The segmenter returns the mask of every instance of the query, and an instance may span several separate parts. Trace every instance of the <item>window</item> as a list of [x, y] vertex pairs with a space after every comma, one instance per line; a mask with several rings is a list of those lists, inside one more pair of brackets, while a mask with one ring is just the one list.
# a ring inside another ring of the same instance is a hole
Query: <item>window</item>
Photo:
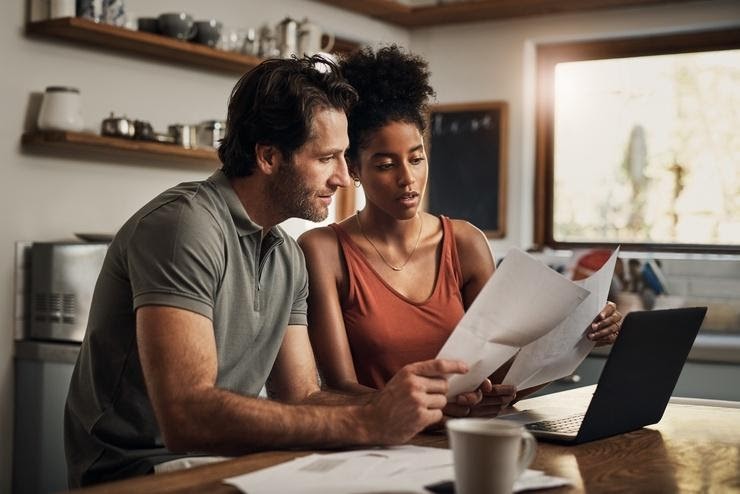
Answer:
[[740, 252], [740, 29], [547, 45], [538, 47], [536, 238], [538, 244], [558, 248], [620, 244], [629, 249], [700, 252]]

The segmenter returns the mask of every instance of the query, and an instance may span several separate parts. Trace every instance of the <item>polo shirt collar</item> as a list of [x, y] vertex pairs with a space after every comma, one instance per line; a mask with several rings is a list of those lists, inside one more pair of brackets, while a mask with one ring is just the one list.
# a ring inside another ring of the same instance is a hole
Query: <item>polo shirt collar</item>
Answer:
[[212, 182], [226, 203], [239, 236], [245, 236], [253, 234], [262, 230], [262, 227], [251, 220], [229, 180], [222, 170], [218, 170], [209, 177], [208, 181]]

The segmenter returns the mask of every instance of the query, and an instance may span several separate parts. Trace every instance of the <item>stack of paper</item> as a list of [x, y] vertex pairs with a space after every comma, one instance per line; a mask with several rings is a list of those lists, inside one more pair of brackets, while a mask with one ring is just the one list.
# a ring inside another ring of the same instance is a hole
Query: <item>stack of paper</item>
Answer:
[[[454, 479], [454, 472], [452, 452], [448, 449], [431, 448], [412, 446], [370, 449], [320, 455], [314, 454], [258, 471], [223, 480], [247, 494], [290, 493], [296, 492], [317, 494], [390, 492], [429, 493], [423, 486]], [[562, 486], [570, 483], [567, 479], [545, 475], [541, 471], [527, 470], [517, 481], [514, 487], [515, 492], [526, 490]]]
[[599, 270], [587, 278], [573, 283], [591, 292], [585, 300], [559, 324], [543, 336], [523, 347], [519, 353], [502, 383], [511, 384], [522, 389], [546, 383], [572, 374], [593, 348], [595, 343], [586, 337], [587, 329], [606, 303], [619, 250], [618, 247]]
[[479, 294], [439, 353], [437, 357], [465, 361], [471, 369], [466, 375], [450, 377], [448, 396], [452, 397], [462, 392], [474, 390], [490, 375], [513, 356], [519, 352], [504, 383], [514, 385], [521, 389], [564, 377], [571, 374], [594, 346], [585, 336], [585, 331], [605, 304], [619, 248], [601, 269], [585, 280], [573, 282], [519, 249], [512, 249]]

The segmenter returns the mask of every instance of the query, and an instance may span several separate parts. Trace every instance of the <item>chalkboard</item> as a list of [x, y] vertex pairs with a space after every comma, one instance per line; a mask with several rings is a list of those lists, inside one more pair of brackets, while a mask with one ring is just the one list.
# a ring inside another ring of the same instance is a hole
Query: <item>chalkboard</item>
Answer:
[[505, 236], [506, 184], [506, 152], [508, 107], [505, 101], [456, 105], [436, 105], [431, 108], [428, 150], [430, 163], [427, 210], [434, 214], [443, 214], [452, 218], [465, 219], [484, 231], [488, 237], [499, 238]]

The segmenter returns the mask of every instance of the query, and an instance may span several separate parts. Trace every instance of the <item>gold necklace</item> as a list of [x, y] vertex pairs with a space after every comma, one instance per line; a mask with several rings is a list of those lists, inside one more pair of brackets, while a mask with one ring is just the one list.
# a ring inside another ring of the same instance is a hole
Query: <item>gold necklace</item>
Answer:
[[389, 263], [377, 247], [370, 239], [363, 229], [359, 215], [359, 211], [357, 211], [355, 216], [357, 221], [358, 227], [363, 236], [370, 244], [385, 264], [394, 271], [401, 271], [406, 266], [417, 249], [419, 244], [423, 228], [423, 217], [417, 212], [420, 222], [419, 232], [414, 246], [411, 252], [401, 266], [395, 266]]

